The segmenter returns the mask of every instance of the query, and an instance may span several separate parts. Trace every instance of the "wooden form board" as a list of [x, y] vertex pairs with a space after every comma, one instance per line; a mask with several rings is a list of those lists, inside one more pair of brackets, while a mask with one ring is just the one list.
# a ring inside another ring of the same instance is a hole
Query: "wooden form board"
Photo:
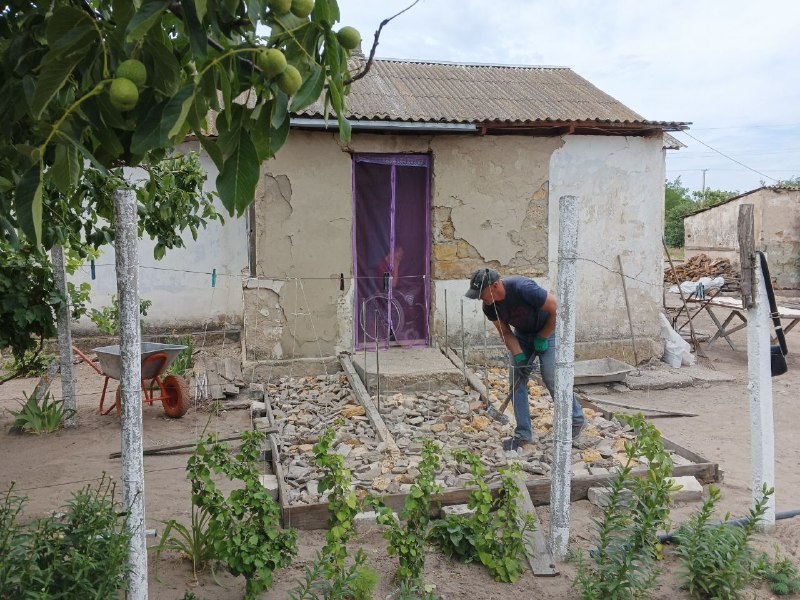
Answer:
[[524, 478], [518, 473], [514, 478], [519, 494], [516, 500], [520, 512], [517, 521], [521, 530], [524, 526], [523, 516], [527, 515], [531, 518], [535, 528], [531, 530], [527, 529], [523, 531], [522, 538], [526, 556], [533, 574], [540, 577], [555, 576], [559, 573], [541, 528], [541, 524], [526, 487]]
[[[283, 525], [303, 530], [324, 529], [328, 526], [328, 503], [289, 505], [278, 453], [277, 443], [273, 440], [272, 450], [275, 472], [278, 477]], [[340, 360], [356, 396], [376, 430], [378, 437], [387, 444], [387, 450], [396, 445], [392, 436], [375, 407], [348, 357], [343, 355]], [[665, 448], [696, 464], [676, 466], [673, 471], [674, 476], [692, 475], [705, 483], [718, 482], [719, 466], [669, 440], [662, 438]], [[590, 476], [573, 477], [571, 481], [571, 502], [587, 499], [589, 487], [607, 486], [614, 477], [614, 473]], [[473, 487], [446, 490], [432, 497], [433, 515], [438, 518], [441, 506], [465, 504]], [[550, 505], [550, 478], [527, 480], [525, 484], [531, 501], [534, 506]], [[393, 510], [399, 512], [405, 504], [406, 494], [391, 494], [382, 497], [383, 502]], [[583, 399], [582, 404], [609, 418], [613, 418], [613, 414]], [[632, 475], [638, 477], [646, 476], [647, 468], [633, 469]], [[269, 401], [266, 402], [270, 424], [274, 426]], [[489, 486], [492, 491], [498, 490], [500, 483]]]
[[[271, 433], [267, 437], [267, 443], [271, 454], [272, 468], [277, 479], [278, 489], [278, 501], [281, 508], [281, 522], [284, 527], [289, 527], [291, 520], [285, 511], [288, 506], [288, 495], [280, 458], [277, 434]], [[271, 428], [275, 428], [276, 425], [269, 398], [265, 393], [264, 402], [268, 420]]]

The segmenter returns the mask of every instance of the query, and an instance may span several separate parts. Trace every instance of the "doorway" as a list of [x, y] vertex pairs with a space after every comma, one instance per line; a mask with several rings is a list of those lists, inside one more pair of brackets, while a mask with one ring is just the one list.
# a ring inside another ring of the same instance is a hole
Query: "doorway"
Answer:
[[428, 321], [430, 265], [430, 156], [424, 155], [354, 154], [353, 162], [354, 215], [353, 219], [355, 291], [354, 324], [356, 349], [387, 348], [391, 345], [410, 347], [427, 345], [429, 338]]

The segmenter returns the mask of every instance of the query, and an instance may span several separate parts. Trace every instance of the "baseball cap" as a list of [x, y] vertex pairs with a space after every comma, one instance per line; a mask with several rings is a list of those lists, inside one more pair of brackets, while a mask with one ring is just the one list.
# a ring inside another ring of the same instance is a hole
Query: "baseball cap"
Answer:
[[498, 272], [492, 269], [487, 268], [483, 268], [475, 271], [471, 276], [469, 289], [465, 295], [467, 298], [474, 299], [478, 299], [482, 293], [483, 289], [500, 279]]

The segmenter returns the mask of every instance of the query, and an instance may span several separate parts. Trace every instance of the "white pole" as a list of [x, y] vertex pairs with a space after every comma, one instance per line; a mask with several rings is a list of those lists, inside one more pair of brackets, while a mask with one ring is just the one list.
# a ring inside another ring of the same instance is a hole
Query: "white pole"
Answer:
[[[764, 483], [773, 489], [775, 482], [774, 455], [774, 430], [770, 354], [770, 320], [768, 299], [760, 261], [755, 260], [754, 270], [754, 295], [756, 300], [754, 306], [747, 311], [748, 361], [748, 386], [751, 426], [751, 444], [753, 493], [754, 501], [761, 499], [761, 490]], [[774, 494], [769, 500], [766, 513], [762, 522], [762, 529], [767, 530], [774, 528], [776, 500]]]
[[128, 514], [127, 526], [132, 536], [129, 544], [128, 565], [129, 569], [127, 599], [132, 600], [148, 600], [147, 555], [145, 533], [145, 498], [142, 429], [141, 366], [141, 356], [139, 316], [137, 233], [137, 206], [134, 191], [118, 189], [114, 194], [116, 226], [116, 264], [119, 305], [120, 341], [122, 366], [120, 382], [122, 406], [121, 460], [122, 464], [123, 504]]
[[74, 386], [74, 379], [72, 359], [72, 340], [71, 335], [69, 297], [67, 292], [64, 253], [61, 246], [56, 245], [51, 248], [51, 259], [56, 287], [66, 299], [66, 303], [58, 310], [57, 319], [58, 332], [59, 362], [61, 377], [63, 405], [70, 415], [64, 422], [65, 427], [75, 427], [77, 423], [77, 410]]
[[554, 420], [553, 431], [554, 439], [550, 505], [550, 549], [554, 559], [560, 562], [566, 558], [568, 546], [571, 475], [572, 415], [572, 403], [574, 372], [575, 305], [576, 291], [576, 255], [578, 232], [579, 199], [574, 196], [566, 195], [559, 197], [558, 283], [557, 287], [558, 307], [557, 311], [554, 395]]

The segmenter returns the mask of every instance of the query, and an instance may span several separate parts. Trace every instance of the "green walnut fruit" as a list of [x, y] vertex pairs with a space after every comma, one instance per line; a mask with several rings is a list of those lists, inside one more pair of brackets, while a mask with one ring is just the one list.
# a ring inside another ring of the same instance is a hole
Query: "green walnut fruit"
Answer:
[[270, 48], [272, 49], [263, 49], [258, 53], [257, 60], [258, 66], [267, 77], [274, 77], [282, 73], [287, 67], [287, 62], [284, 54], [278, 49]]
[[292, 65], [287, 65], [286, 69], [278, 76], [277, 81], [278, 87], [289, 96], [293, 95], [298, 91], [302, 84], [302, 77], [299, 71]]
[[268, 8], [274, 13], [278, 15], [282, 15], [290, 11], [292, 4], [292, 0], [268, 0], [267, 3]]
[[135, 59], [129, 59], [122, 62], [118, 67], [116, 73], [116, 77], [126, 79], [134, 83], [138, 89], [143, 88], [146, 82], [147, 76], [146, 66], [141, 62]]
[[336, 34], [337, 39], [341, 45], [343, 47], [348, 50], [353, 50], [358, 47], [362, 40], [360, 33], [356, 28], [349, 26], [344, 26]]
[[314, 0], [291, 0], [291, 12], [296, 16], [303, 19], [308, 17], [311, 13], [314, 7]]
[[118, 77], [111, 84], [109, 92], [110, 96], [110, 102], [115, 108], [121, 112], [129, 111], [135, 107], [138, 101], [139, 95], [138, 89], [135, 83], [126, 78]]

